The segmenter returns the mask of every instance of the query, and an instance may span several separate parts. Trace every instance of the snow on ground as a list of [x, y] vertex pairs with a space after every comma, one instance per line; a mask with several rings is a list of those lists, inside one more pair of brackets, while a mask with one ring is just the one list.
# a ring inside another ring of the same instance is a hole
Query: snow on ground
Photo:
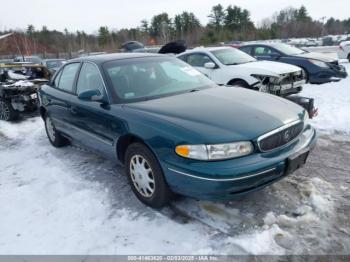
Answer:
[[[338, 132], [350, 134], [350, 118], [349, 114], [350, 110], [350, 77], [348, 77], [336, 83], [330, 83], [319, 85], [308, 84], [304, 86], [304, 88], [301, 94], [306, 97], [311, 97], [315, 99], [315, 106], [318, 108], [319, 112], [318, 116], [311, 121], [320, 131], [329, 132]], [[350, 63], [344, 63], [343, 65], [345, 66], [350, 75]]]
[[350, 110], [349, 90], [350, 78], [337, 83], [305, 86], [303, 95], [314, 97], [320, 115], [312, 121], [323, 133], [343, 133], [342, 138], [321, 137], [306, 166], [292, 175], [273, 185], [246, 197], [228, 202], [209, 202], [180, 197], [169, 207], [156, 211], [146, 207], [135, 198], [122, 171], [112, 162], [74, 145], [60, 149], [53, 148], [47, 140], [42, 120], [38, 116], [16, 123], [0, 122], [0, 254], [330, 254], [349, 254], [350, 246], [350, 217], [348, 166], [350, 155], [350, 120], [347, 114]]
[[75, 146], [58, 149], [52, 147], [47, 140], [42, 121], [38, 116], [18, 123], [0, 123], [0, 254], [291, 254], [303, 254], [313, 252], [317, 254], [349, 250], [350, 240], [346, 225], [341, 225], [345, 236], [332, 232], [338, 215], [346, 212], [335, 211], [335, 187], [321, 178], [310, 178], [310, 170], [304, 174], [298, 173], [248, 197], [228, 202], [215, 202], [197, 201], [187, 198], [179, 198], [169, 207], [156, 211], [146, 207], [136, 199], [130, 189], [126, 178], [115, 164], [108, 160]]

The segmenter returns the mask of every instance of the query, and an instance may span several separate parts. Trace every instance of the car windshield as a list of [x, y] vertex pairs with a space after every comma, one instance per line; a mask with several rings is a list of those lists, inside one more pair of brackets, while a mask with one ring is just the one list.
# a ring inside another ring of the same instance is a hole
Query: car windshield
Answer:
[[57, 68], [59, 68], [63, 63], [64, 65], [64, 60], [53, 60], [51, 61], [46, 61], [46, 65], [48, 69]]
[[244, 52], [234, 48], [227, 48], [225, 49], [220, 49], [212, 51], [211, 52], [219, 61], [225, 65], [234, 65], [247, 63], [252, 62], [257, 60]]
[[305, 53], [305, 51], [287, 44], [276, 44], [272, 46], [279, 51], [287, 55], [296, 55]]
[[142, 58], [118, 60], [107, 62], [103, 65], [104, 70], [106, 73], [107, 79], [112, 87], [112, 91], [122, 102], [130, 102], [146, 100], [165, 96], [169, 96], [180, 93], [198, 91], [216, 85], [198, 71], [187, 64], [175, 58], [167, 57], [148, 57]]

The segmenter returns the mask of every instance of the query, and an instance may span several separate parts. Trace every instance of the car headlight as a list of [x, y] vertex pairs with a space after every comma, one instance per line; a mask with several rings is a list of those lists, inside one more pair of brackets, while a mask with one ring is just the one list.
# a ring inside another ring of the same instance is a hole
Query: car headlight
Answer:
[[329, 66], [324, 62], [318, 60], [310, 59], [308, 60], [315, 65], [316, 65], [323, 68], [329, 68]]
[[200, 160], [221, 160], [239, 157], [247, 155], [253, 152], [253, 146], [251, 142], [247, 141], [240, 141], [242, 142], [237, 142], [221, 144], [207, 145], [180, 145], [175, 148], [175, 152], [182, 157]]

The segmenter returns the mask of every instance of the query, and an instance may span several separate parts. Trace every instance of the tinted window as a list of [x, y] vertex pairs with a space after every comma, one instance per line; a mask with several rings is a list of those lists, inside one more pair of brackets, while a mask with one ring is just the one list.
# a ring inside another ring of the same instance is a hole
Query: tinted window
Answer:
[[76, 74], [80, 65], [79, 63], [73, 63], [64, 67], [60, 78], [58, 88], [69, 92], [73, 92], [74, 86], [73, 87]]
[[219, 61], [225, 65], [234, 65], [252, 62], [257, 60], [256, 59], [245, 53], [240, 50], [233, 48], [226, 48], [224, 49], [220, 49], [212, 51], [211, 52]]
[[84, 91], [89, 90], [99, 90], [103, 95], [104, 88], [102, 79], [100, 73], [98, 69], [95, 65], [88, 63], [84, 63], [82, 67], [80, 72], [79, 77], [77, 84], [77, 93], [78, 95]]
[[203, 54], [189, 54], [187, 57], [186, 62], [191, 65], [195, 67], [204, 67], [205, 63], [212, 62], [213, 62], [207, 55]]
[[121, 100], [130, 102], [135, 101], [149, 99], [164, 96], [168, 96], [180, 93], [188, 92], [192, 90], [198, 90], [206, 88], [215, 84], [196, 70], [178, 59], [165, 57], [156, 57], [158, 58], [127, 59], [124, 61], [112, 61], [104, 64], [104, 70], [106, 71], [106, 75], [112, 87], [111, 91]]
[[242, 46], [244, 47], [240, 47], [239, 49], [244, 52], [250, 55], [251, 53], [251, 46]]

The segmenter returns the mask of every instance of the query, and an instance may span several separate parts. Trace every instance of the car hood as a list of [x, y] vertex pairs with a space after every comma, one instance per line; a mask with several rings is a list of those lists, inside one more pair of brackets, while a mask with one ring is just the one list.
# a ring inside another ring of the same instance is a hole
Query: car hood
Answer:
[[254, 61], [256, 62], [251, 62], [232, 66], [233, 68], [237, 68], [238, 67], [244, 69], [253, 71], [252, 72], [252, 74], [263, 74], [275, 76], [277, 75], [295, 72], [302, 70], [300, 68], [296, 66], [278, 62], [268, 61]]
[[185, 129], [198, 137], [198, 141], [209, 143], [216, 143], [243, 140], [253, 140], [259, 136], [293, 121], [303, 118], [304, 110], [299, 106], [284, 99], [271, 95], [236, 87], [214, 87], [195, 92], [182, 94], [163, 98], [134, 103], [126, 104], [125, 108], [139, 111], [138, 115], [143, 113]]
[[325, 54], [314, 52], [307, 52], [302, 54], [296, 55], [295, 56], [295, 57], [299, 57], [313, 59], [319, 60], [325, 62], [333, 62], [337, 60], [334, 58]]

